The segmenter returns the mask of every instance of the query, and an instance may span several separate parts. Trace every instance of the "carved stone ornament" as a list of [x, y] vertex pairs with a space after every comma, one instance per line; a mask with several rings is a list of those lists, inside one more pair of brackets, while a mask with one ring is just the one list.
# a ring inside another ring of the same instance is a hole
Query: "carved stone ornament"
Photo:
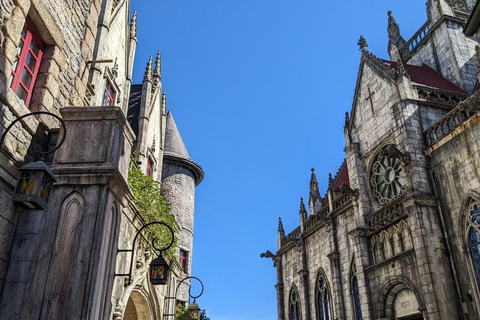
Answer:
[[376, 157], [373, 163], [371, 171], [370, 182], [373, 196], [378, 203], [383, 206], [390, 202], [392, 200], [399, 197], [405, 193], [405, 170], [404, 166], [407, 161], [401, 152], [393, 146], [390, 145], [383, 149]]
[[469, 209], [467, 217], [467, 221], [469, 225], [478, 229], [480, 226], [480, 203], [479, 203], [476, 202], [471, 204]]

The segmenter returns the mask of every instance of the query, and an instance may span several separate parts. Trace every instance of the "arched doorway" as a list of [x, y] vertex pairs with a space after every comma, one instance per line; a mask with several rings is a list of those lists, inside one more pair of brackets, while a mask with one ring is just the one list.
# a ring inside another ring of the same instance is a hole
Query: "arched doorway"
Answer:
[[150, 309], [149, 304], [145, 296], [141, 292], [133, 290], [128, 300], [125, 310], [123, 320], [153, 320]]
[[404, 289], [397, 293], [394, 299], [393, 304], [393, 319], [404, 320], [422, 320], [423, 318], [422, 313], [419, 311], [420, 307], [419, 303], [415, 294], [411, 289]]
[[424, 309], [421, 297], [416, 292], [414, 288], [408, 280], [397, 276], [396, 278], [390, 279], [384, 286], [379, 295], [379, 301], [383, 301], [383, 303], [378, 304], [379, 309], [377, 309], [378, 318], [381, 318], [395, 320], [422, 320], [424, 319], [422, 311]]

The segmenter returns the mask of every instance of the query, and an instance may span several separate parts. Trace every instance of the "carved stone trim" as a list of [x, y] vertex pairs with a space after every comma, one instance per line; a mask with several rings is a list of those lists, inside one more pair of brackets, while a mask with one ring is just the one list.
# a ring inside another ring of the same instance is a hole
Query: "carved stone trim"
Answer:
[[339, 252], [335, 251], [336, 252], [333, 252], [327, 255], [328, 259], [331, 261], [339, 260]]
[[357, 228], [348, 232], [348, 235], [353, 239], [364, 237], [367, 235], [367, 230], [364, 228]]

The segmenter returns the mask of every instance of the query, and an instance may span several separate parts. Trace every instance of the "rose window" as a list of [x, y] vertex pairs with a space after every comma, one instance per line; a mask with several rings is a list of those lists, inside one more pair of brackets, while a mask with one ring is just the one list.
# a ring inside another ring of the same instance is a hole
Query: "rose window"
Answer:
[[[400, 152], [398, 152], [392, 145], [378, 155], [372, 167], [371, 179], [370, 179], [373, 195], [380, 205], [384, 205], [404, 193], [405, 178], [404, 177], [405, 172]], [[397, 152], [392, 152], [393, 149]]]

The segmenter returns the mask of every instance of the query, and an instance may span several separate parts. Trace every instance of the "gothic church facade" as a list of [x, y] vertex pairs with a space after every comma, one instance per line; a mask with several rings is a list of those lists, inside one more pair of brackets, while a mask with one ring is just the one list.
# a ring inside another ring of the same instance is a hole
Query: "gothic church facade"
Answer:
[[478, 77], [479, 41], [476, 36], [466, 36], [463, 31], [472, 11], [477, 7], [475, 1], [428, 0], [426, 4], [427, 21], [409, 40], [404, 39], [392, 14], [388, 13], [389, 60], [380, 59], [370, 52], [365, 38], [360, 37], [361, 58], [351, 112], [346, 114], [344, 131], [346, 158], [335, 177], [329, 176], [327, 195], [321, 196], [316, 176], [312, 169], [308, 204], [301, 199], [298, 228], [286, 234], [280, 219], [278, 230], [278, 248], [276, 253], [266, 251], [261, 257], [272, 258], [277, 272], [278, 320], [389, 319], [480, 319], [480, 97]]
[[[191, 160], [171, 113], [167, 112], [166, 95], [161, 83], [161, 58], [159, 53], [147, 62], [142, 84], [132, 85], [133, 64], [137, 42], [137, 15], [131, 12], [129, 0], [6, 0], [0, 2], [0, 118], [2, 136], [11, 123], [16, 123], [4, 136], [5, 140], [0, 149], [0, 319], [173, 319], [177, 302], [188, 304], [188, 286], [176, 289], [180, 281], [191, 276], [195, 188], [203, 178], [202, 168]], [[148, 279], [149, 264], [159, 254], [147, 246], [140, 231], [147, 222], [134, 203], [133, 193], [126, 181], [133, 154], [137, 166], [146, 174], [162, 184], [166, 200], [170, 203], [178, 241], [175, 257], [167, 258], [172, 272], [166, 286], [153, 286]], [[45, 209], [28, 210], [12, 205], [12, 199], [20, 167], [43, 158], [56, 178]], [[45, 154], [55, 148], [63, 140], [63, 144], [54, 152]], [[61, 122], [44, 112], [57, 116]]]

